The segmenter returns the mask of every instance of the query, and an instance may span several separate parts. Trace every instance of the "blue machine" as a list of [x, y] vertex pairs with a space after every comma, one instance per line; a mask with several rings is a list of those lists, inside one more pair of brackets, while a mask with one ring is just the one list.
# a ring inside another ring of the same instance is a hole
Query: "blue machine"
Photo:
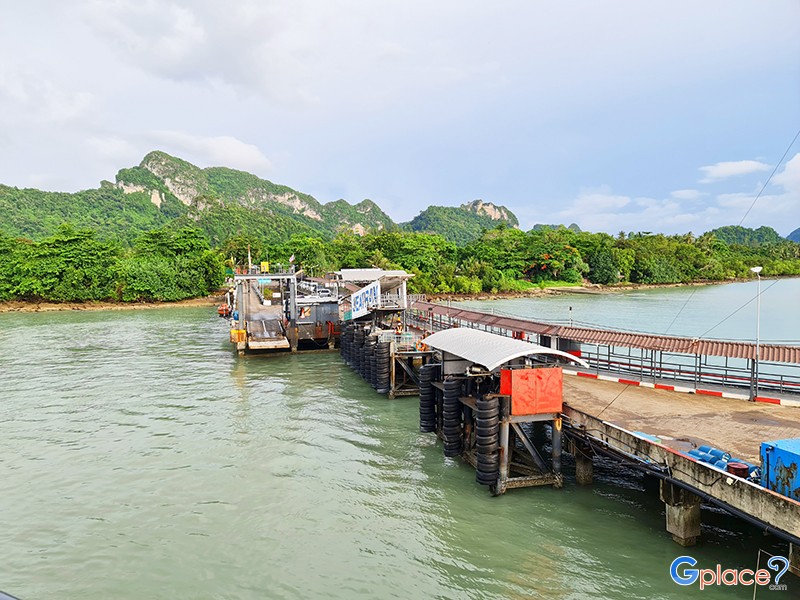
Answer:
[[800, 438], [765, 442], [761, 443], [762, 479], [762, 486], [793, 499], [800, 500], [800, 474], [798, 470], [800, 466]]

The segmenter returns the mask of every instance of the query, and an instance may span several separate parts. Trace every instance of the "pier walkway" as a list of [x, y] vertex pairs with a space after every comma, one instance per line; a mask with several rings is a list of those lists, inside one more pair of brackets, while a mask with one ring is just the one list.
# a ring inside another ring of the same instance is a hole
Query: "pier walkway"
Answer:
[[590, 377], [615, 380], [645, 387], [740, 399], [753, 399], [760, 402], [800, 406], [800, 346], [776, 345], [760, 345], [760, 362], [755, 362], [756, 348], [754, 343], [696, 339], [560, 326], [504, 315], [499, 315], [420, 301], [412, 304], [407, 319], [409, 324], [423, 331], [436, 331], [456, 326], [471, 327], [564, 350], [582, 358], [591, 365], [591, 369], [582, 369], [581, 374]]
[[[612, 361], [595, 361], [591, 368], [564, 366], [564, 383], [563, 426], [571, 453], [576, 457], [576, 476], [580, 484], [592, 482], [592, 455], [604, 454], [661, 479], [661, 497], [666, 506], [667, 529], [680, 545], [693, 545], [700, 534], [700, 501], [710, 502], [792, 543], [794, 551], [800, 552], [800, 502], [689, 456], [685, 453], [704, 445], [720, 449], [741, 460], [760, 465], [761, 442], [800, 438], [800, 413], [796, 371], [800, 366], [800, 348], [771, 346], [762, 355], [785, 367], [780, 373], [763, 379], [766, 386], [780, 384], [765, 397], [755, 390], [735, 385], [723, 386], [713, 377], [705, 377], [709, 358], [702, 354], [694, 354], [695, 373], [691, 373], [691, 359], [678, 380], [673, 369], [661, 369], [655, 364], [656, 352], [706, 351], [726, 359], [721, 372], [725, 381], [729, 357], [751, 362], [754, 379], [760, 382], [752, 344], [716, 341], [702, 344], [681, 338], [660, 338], [661, 350], [652, 341], [619, 332], [583, 331], [569, 339], [571, 329], [417, 301], [407, 317], [409, 324], [430, 332], [456, 327], [477, 328], [563, 350], [592, 362], [583, 351], [582, 339], [620, 345], [626, 340], [638, 350], [649, 349], [653, 353], [636, 355], [621, 371], [613, 369]], [[784, 400], [796, 406], [781, 406]]]
[[793, 438], [800, 438], [800, 410], [796, 408], [748, 402], [736, 399], [717, 398], [630, 386], [622, 383], [573, 377], [564, 377], [564, 402], [573, 408], [633, 432], [641, 432], [657, 437], [663, 445], [681, 452], [703, 445], [723, 448], [735, 456], [754, 463], [759, 463], [760, 441]]

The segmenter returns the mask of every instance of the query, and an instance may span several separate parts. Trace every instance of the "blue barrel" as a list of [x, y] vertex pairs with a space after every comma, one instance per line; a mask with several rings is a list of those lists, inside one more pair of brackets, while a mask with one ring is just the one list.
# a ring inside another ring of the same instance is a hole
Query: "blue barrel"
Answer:
[[700, 458], [701, 461], [705, 463], [712, 464], [718, 460], [717, 458], [710, 454], [703, 454]]
[[702, 453], [706, 453], [707, 454], [712, 448], [712, 447], [705, 445], [701, 445], [696, 449]]
[[721, 459], [712, 464], [714, 465], [713, 466], [720, 469], [725, 470], [727, 469], [728, 461], [726, 460]]
[[698, 449], [691, 449], [693, 450], [689, 450], [687, 454], [692, 457], [697, 458], [701, 457], [704, 453], [702, 452]]
[[712, 448], [707, 452], [719, 459], [728, 460], [731, 458], [731, 454], [724, 451], [716, 448]]

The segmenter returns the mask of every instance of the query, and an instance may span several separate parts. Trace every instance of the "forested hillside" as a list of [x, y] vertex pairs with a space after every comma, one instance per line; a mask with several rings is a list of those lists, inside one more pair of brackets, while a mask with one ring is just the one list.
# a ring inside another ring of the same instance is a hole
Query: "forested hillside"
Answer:
[[415, 232], [439, 234], [446, 239], [460, 245], [464, 245], [479, 238], [483, 231], [495, 228], [500, 224], [514, 227], [518, 226], [518, 220], [508, 208], [477, 200], [459, 207], [430, 206], [409, 222], [403, 225], [404, 230]]
[[[138, 166], [120, 169], [113, 183], [105, 182], [98, 188], [71, 194], [0, 186], [0, 230], [8, 235], [25, 237], [35, 240], [54, 234], [59, 224], [69, 223], [78, 228], [88, 227], [95, 230], [99, 239], [109, 239], [128, 245], [143, 232], [183, 217], [182, 223], [198, 225], [212, 244], [217, 245], [234, 236], [262, 237], [269, 242], [281, 242], [298, 233], [315, 234], [327, 240], [342, 232], [364, 233], [398, 228], [391, 218], [369, 198], [353, 205], [342, 199], [321, 205], [314, 197], [245, 172], [223, 167], [200, 168], [184, 160], [155, 150], [146, 155]], [[421, 215], [424, 231], [438, 233], [462, 244], [477, 238], [483, 229], [491, 229], [500, 222], [516, 226], [517, 218], [507, 209], [478, 201], [458, 207], [441, 208], [447, 213], [447, 219], [431, 220]]]
[[148, 194], [141, 192], [127, 194], [110, 184], [106, 184], [97, 189], [72, 193], [48, 192], [32, 189], [21, 189], [0, 185], [0, 232], [10, 236], [40, 239], [53, 234], [62, 223], [70, 223], [79, 228], [91, 228], [102, 239], [113, 238], [127, 244], [143, 232], [163, 225], [187, 212], [187, 208], [173, 198], [169, 198], [159, 206], [155, 205]]
[[765, 244], [774, 244], [779, 243], [784, 240], [775, 230], [770, 227], [763, 226], [756, 229], [751, 229], [740, 226], [724, 226], [711, 231], [717, 238], [729, 244], [736, 244], [748, 246], [759, 246]]
[[318, 274], [345, 267], [403, 268], [415, 274], [409, 285], [412, 291], [431, 293], [469, 293], [518, 291], [534, 286], [592, 283], [615, 285], [627, 282], [649, 284], [727, 280], [752, 276], [748, 268], [760, 264], [763, 276], [800, 275], [800, 244], [781, 238], [772, 228], [723, 227], [699, 236], [638, 233], [605, 234], [581, 231], [575, 223], [569, 227], [538, 225], [528, 232], [517, 229], [518, 220], [507, 208], [479, 200], [457, 207], [429, 207], [409, 223], [398, 226], [370, 199], [352, 205], [342, 199], [323, 205], [311, 196], [240, 171], [219, 167], [203, 169], [161, 152], [152, 152], [137, 166], [119, 171], [115, 183], [72, 194], [0, 186], [0, 300], [13, 299], [67, 301], [116, 300], [173, 300], [205, 294], [223, 282], [223, 266], [245, 265], [249, 249], [254, 261], [286, 262], [294, 254], [298, 267]]

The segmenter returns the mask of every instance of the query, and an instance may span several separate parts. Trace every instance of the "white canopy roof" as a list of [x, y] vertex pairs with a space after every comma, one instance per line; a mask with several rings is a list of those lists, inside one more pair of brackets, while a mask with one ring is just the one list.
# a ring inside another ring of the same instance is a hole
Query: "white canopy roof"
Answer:
[[424, 339], [424, 343], [431, 347], [457, 356], [485, 367], [491, 371], [516, 358], [539, 354], [558, 356], [588, 368], [589, 366], [584, 360], [562, 351], [531, 343], [471, 328], [453, 328], [434, 333]]
[[365, 268], [363, 269], [344, 269], [335, 272], [342, 281], [363, 282], [369, 282], [377, 280], [390, 279], [396, 279], [403, 280], [412, 278], [415, 275], [402, 270], [385, 270], [377, 268]]

